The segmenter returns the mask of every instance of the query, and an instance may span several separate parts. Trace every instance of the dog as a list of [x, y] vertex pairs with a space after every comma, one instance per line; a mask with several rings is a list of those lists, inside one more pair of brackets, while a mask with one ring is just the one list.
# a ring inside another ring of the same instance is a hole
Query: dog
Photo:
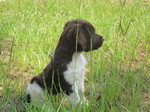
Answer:
[[38, 75], [33, 77], [27, 87], [27, 102], [29, 103], [33, 103], [38, 102], [43, 103], [45, 98], [45, 92], [47, 89], [48, 93], [50, 93], [54, 95], [61, 92], [62, 90], [68, 97], [69, 101], [73, 104], [77, 104], [80, 102], [88, 102], [84, 96], [84, 78], [86, 71], [86, 60], [82, 53], [82, 52], [86, 52], [95, 50], [101, 47], [103, 43], [104, 39], [101, 35], [96, 34], [93, 25], [89, 22], [83, 19], [79, 19], [72, 20], [67, 22], [64, 27], [60, 39], [49, 64], [47, 65], [43, 71], [43, 72]]

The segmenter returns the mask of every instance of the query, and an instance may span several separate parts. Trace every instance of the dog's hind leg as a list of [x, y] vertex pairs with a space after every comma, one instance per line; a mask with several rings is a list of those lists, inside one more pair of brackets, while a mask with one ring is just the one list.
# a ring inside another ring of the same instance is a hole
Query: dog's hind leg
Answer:
[[43, 103], [45, 99], [43, 87], [42, 89], [36, 82], [35, 80], [33, 83], [29, 83], [27, 87], [27, 99], [29, 104], [31, 102], [33, 104], [42, 104]]

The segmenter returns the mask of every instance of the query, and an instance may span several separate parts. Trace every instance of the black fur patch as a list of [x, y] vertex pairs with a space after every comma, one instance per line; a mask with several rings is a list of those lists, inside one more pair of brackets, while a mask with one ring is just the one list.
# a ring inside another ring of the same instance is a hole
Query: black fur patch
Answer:
[[31, 101], [31, 99], [30, 94], [27, 94], [27, 103], [30, 103]]

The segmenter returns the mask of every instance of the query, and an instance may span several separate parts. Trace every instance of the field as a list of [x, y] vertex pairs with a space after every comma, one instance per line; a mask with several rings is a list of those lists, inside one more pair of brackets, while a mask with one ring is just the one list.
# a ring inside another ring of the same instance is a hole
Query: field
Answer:
[[[150, 108], [150, 53], [150, 2], [147, 0], [67, 0], [5, 0], [7, 1], [2, 0], [0, 3], [0, 112], [21, 112], [25, 111], [29, 112], [46, 111], [46, 105], [50, 107], [52, 112], [149, 112]], [[26, 94], [26, 87], [32, 77], [42, 71], [44, 67], [48, 64], [57, 44], [65, 23], [69, 20], [75, 19], [76, 18], [82, 18], [91, 22], [95, 28], [97, 33], [104, 36], [105, 40], [103, 46], [98, 50], [91, 52], [83, 53], [86, 57], [88, 64], [87, 66], [88, 70], [85, 81], [85, 95], [89, 102], [89, 106], [81, 105], [72, 106], [66, 99], [65, 95], [51, 96], [49, 101], [45, 102], [44, 106], [38, 109], [30, 105], [25, 102]]]

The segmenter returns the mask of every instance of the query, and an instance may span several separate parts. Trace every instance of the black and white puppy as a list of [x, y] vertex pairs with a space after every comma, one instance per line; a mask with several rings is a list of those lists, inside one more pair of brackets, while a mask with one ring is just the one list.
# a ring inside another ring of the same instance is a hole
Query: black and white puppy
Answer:
[[[87, 52], [90, 51], [95, 50], [101, 47], [103, 43], [103, 37], [95, 33], [95, 30], [91, 23], [83, 19], [76, 19], [66, 23], [62, 34], [53, 56], [52, 57], [51, 61], [46, 67], [43, 71], [43, 72], [38, 75], [33, 77], [27, 87], [27, 101], [32, 103], [37, 102], [43, 102], [45, 97], [45, 90], [46, 90], [54, 95], [61, 92], [61, 89], [67, 95], [72, 104], [76, 104], [80, 102], [81, 96], [81, 95], [84, 91], [84, 79], [86, 68], [86, 60], [84, 56], [83, 56], [81, 52], [83, 51]], [[85, 97], [82, 99], [86, 101]]]

